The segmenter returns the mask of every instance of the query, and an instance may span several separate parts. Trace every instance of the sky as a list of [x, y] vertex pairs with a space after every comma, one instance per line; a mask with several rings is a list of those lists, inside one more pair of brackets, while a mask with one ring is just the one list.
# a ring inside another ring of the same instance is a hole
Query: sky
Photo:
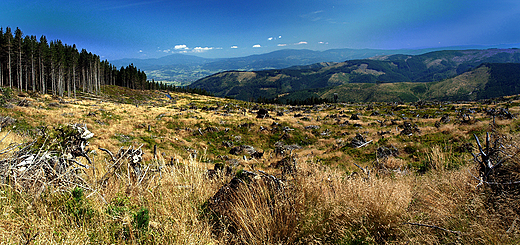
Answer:
[[20, 28], [25, 35], [46, 36], [48, 40], [58, 40], [99, 55], [104, 59], [113, 60], [124, 58], [155, 58], [177, 53], [189, 54], [209, 58], [220, 58], [237, 57], [265, 53], [281, 49], [299, 49], [322, 50], [341, 48], [404, 49], [429, 48], [469, 45], [503, 45], [520, 46], [520, 1], [516, 0], [304, 0], [193, 0], [176, 1], [160, 0], [69, 0], [65, 1], [51, 0], [0, 0], [0, 27]]

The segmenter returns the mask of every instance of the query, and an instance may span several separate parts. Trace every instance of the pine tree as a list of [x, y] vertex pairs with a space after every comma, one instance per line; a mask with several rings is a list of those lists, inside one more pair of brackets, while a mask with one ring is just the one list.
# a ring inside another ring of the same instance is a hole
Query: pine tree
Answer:
[[17, 62], [17, 86], [19, 90], [22, 90], [23, 86], [22, 88], [22, 38], [23, 34], [21, 30], [18, 27], [15, 31], [15, 42], [18, 61]]
[[12, 62], [11, 58], [12, 50], [11, 52], [12, 46], [13, 38], [11, 30], [9, 27], [6, 27], [5, 37], [6, 41], [7, 50], [8, 62], [7, 64], [8, 68], [8, 76], [9, 86], [11, 89], [13, 84], [12, 81]]
[[5, 41], [3, 30], [2, 26], [1, 28], [0, 26], [0, 86], [4, 86], [3, 66], [4, 52], [3, 52], [5, 44], [6, 44]]
[[5, 30], [0, 27], [0, 86], [16, 87], [20, 90], [24, 89], [63, 96], [66, 90], [68, 96], [76, 95], [76, 91], [81, 89], [85, 92], [99, 93], [102, 85], [117, 85], [135, 89], [165, 88], [165, 84], [158, 84], [154, 85], [147, 81], [145, 72], [140, 70], [132, 64], [119, 70], [107, 61], [101, 61], [99, 56], [88, 52], [84, 49], [79, 53], [75, 45], [70, 46], [63, 43], [59, 40], [48, 42], [45, 36], [41, 36], [39, 40], [34, 36], [24, 36], [22, 31], [17, 27], [14, 37], [8, 26]]
[[38, 44], [39, 50], [39, 60], [40, 66], [39, 64], [40, 72], [40, 91], [45, 94], [47, 92], [46, 79], [46, 73], [47, 75], [45, 68], [49, 66], [44, 65], [50, 63], [48, 62], [47, 62], [49, 55], [49, 48], [46, 37], [45, 36], [41, 36], [39, 46]]

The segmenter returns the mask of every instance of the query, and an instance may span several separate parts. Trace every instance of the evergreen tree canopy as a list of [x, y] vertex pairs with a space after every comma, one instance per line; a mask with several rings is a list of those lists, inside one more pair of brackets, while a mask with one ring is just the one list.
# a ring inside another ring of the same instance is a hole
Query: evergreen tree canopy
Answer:
[[23, 90], [37, 91], [62, 96], [66, 93], [69, 96], [78, 90], [85, 92], [98, 93], [101, 85], [115, 85], [138, 89], [150, 89], [151, 87], [144, 72], [132, 65], [118, 69], [107, 61], [101, 61], [99, 56], [82, 49], [80, 53], [75, 45], [67, 45], [58, 40], [48, 42], [46, 36], [41, 36], [39, 40], [34, 36], [25, 36], [18, 27], [13, 34], [11, 28], [7, 27], [4, 29], [0, 27], [0, 86], [13, 87]]

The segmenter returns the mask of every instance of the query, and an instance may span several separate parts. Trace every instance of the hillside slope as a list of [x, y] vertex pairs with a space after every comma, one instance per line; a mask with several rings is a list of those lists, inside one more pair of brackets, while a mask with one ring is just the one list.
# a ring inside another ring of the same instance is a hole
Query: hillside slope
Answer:
[[474, 69], [457, 76], [437, 82], [423, 83], [402, 82], [398, 83], [352, 83], [329, 88], [297, 91], [293, 93], [287, 93], [277, 98], [281, 101], [286, 101], [290, 100], [294, 101], [312, 97], [333, 99], [335, 93], [338, 97], [339, 101], [348, 102], [412, 102], [420, 100], [457, 101], [466, 101], [488, 99], [504, 96], [520, 94], [520, 64], [514, 63], [486, 63]]
[[[326, 96], [326, 91], [335, 91], [337, 86], [343, 86], [350, 88], [369, 89], [375, 89], [376, 82], [381, 88], [391, 89], [399, 88], [404, 85], [380, 85], [382, 83], [419, 82], [430, 82], [442, 80], [462, 74], [484, 63], [520, 63], [520, 49], [489, 49], [487, 50], [440, 51], [415, 56], [403, 55], [380, 56], [370, 59], [354, 60], [338, 63], [319, 63], [312, 65], [251, 72], [232, 71], [219, 73], [196, 81], [190, 86], [204, 89], [218, 96], [246, 100], [262, 98], [275, 98], [288, 94], [296, 94], [291, 97], [302, 99], [319, 94]], [[414, 85], [417, 89], [403, 100], [408, 101], [421, 98], [427, 95], [415, 96], [418, 92], [426, 93], [420, 87], [424, 86], [428, 87], [433, 85]], [[442, 96], [433, 91], [430, 98], [439, 99], [450, 99], [452, 95]], [[354, 97], [364, 96], [368, 99], [366, 92]], [[377, 93], [388, 93], [379, 89]], [[494, 69], [501, 69], [499, 64]], [[502, 94], [507, 91], [495, 93]]]

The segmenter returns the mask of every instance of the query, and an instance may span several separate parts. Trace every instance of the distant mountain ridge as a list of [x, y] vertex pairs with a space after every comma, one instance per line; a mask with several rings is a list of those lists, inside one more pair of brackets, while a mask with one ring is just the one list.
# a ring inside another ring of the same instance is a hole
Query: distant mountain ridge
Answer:
[[[485, 63], [520, 63], [520, 49], [487, 49], [485, 50], [453, 50], [437, 51], [419, 55], [388, 55], [375, 57], [368, 59], [351, 60], [344, 62], [324, 62], [311, 65], [249, 72], [237, 71], [222, 72], [199, 80], [189, 86], [207, 90], [217, 96], [234, 98], [242, 100], [248, 100], [262, 98], [275, 99], [304, 99], [313, 96], [324, 98], [331, 96], [327, 91], [334, 91], [341, 87], [367, 87], [371, 84], [386, 84], [381, 87], [403, 86], [401, 85], [385, 85], [392, 83], [421, 83], [439, 81], [455, 77], [478, 67]], [[416, 96], [412, 98], [405, 98], [399, 99], [407, 101], [422, 98], [425, 96]], [[366, 97], [361, 100], [372, 100]], [[499, 69], [500, 65], [496, 65], [495, 69]], [[350, 99], [342, 97], [346, 102]], [[419, 86], [417, 91], [422, 91]], [[377, 92], [372, 95], [377, 97]]]
[[347, 60], [362, 59], [368, 58], [376, 56], [385, 57], [396, 54], [416, 55], [425, 53], [439, 49], [419, 49], [415, 50], [411, 49], [390, 50], [370, 49], [333, 49], [322, 51], [315, 51], [304, 49], [284, 49], [264, 54], [252, 55], [244, 57], [217, 59], [209, 59], [187, 54], [173, 54], [161, 58], [149, 59], [125, 59], [110, 61], [117, 67], [125, 66], [132, 64], [137, 67], [146, 72], [149, 79], [153, 79], [157, 81], [174, 82], [178, 85], [188, 85], [193, 82], [204, 77], [217, 73], [230, 70], [249, 71], [273, 69], [281, 69], [294, 66], [299, 66], [313, 64], [323, 62], [342, 62]]
[[295, 92], [283, 97], [284, 100], [295, 100], [310, 95], [314, 97], [332, 99], [335, 93], [342, 101], [361, 102], [413, 102], [421, 100], [426, 101], [470, 101], [495, 98], [503, 96], [517, 95], [520, 94], [520, 63], [485, 63], [474, 69], [466, 72], [454, 77], [437, 82], [421, 83], [404, 82], [398, 83], [385, 83], [373, 84], [363, 83], [345, 84], [337, 87]]
[[136, 59], [130, 58], [115, 60], [110, 62], [117, 67], [121, 66], [125, 66], [130, 64], [134, 64], [136, 66], [141, 68], [153, 66], [177, 65], [182, 64], [201, 64], [206, 63], [213, 60], [212, 59], [208, 59], [192, 55], [180, 54], [174, 54], [166, 56], [160, 58], [140, 59]]

